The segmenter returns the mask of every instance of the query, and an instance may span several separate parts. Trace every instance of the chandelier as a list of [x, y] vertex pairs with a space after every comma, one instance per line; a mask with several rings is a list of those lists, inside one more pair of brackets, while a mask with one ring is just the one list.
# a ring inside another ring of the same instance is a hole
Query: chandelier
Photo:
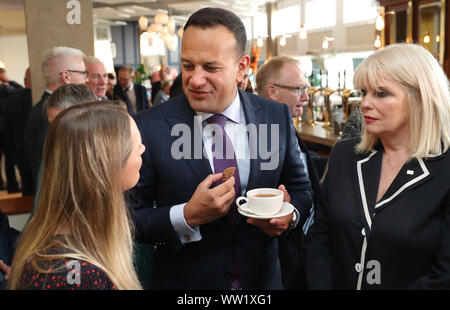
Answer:
[[[139, 26], [142, 31], [146, 31], [150, 34], [149, 39], [150, 41], [153, 36], [159, 36], [163, 40], [167, 47], [170, 51], [175, 51], [178, 46], [178, 37], [175, 31], [176, 26], [174, 18], [170, 17], [164, 12], [159, 12], [154, 18], [154, 22], [148, 26], [148, 18], [141, 16], [139, 19]], [[142, 26], [141, 23], [141, 17], [142, 19]], [[148, 43], [151, 44], [151, 42]]]

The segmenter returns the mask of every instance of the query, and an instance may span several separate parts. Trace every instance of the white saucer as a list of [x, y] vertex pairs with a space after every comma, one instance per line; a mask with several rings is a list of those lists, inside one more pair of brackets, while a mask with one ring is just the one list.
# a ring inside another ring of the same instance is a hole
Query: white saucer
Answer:
[[261, 219], [267, 219], [276, 218], [288, 215], [294, 211], [294, 206], [291, 204], [287, 202], [283, 202], [282, 208], [281, 208], [279, 212], [273, 215], [257, 215], [247, 208], [247, 203], [244, 203], [238, 207], [238, 212], [242, 215], [250, 218]]

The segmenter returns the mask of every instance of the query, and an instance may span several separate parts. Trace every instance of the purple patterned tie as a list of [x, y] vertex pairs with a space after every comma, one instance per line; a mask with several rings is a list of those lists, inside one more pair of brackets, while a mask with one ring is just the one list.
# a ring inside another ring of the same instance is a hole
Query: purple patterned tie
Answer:
[[[235, 154], [232, 143], [224, 129], [225, 124], [227, 120], [227, 117], [221, 114], [216, 114], [207, 119], [208, 124], [215, 124], [219, 126], [222, 132], [222, 141], [216, 141], [215, 137], [213, 137], [212, 144], [212, 149], [214, 169], [215, 173], [223, 172], [226, 168], [231, 167], [236, 167], [235, 174], [234, 172], [235, 182], [234, 186], [235, 192], [235, 198], [241, 196], [241, 189], [240, 180], [237, 162]], [[237, 214], [237, 208], [234, 200], [230, 208], [230, 214], [233, 221]], [[216, 147], [216, 143], [222, 143], [222, 147]], [[217, 184], [221, 184], [220, 180]]]
[[[235, 183], [234, 187], [235, 191], [235, 198], [232, 203], [229, 213], [232, 222], [237, 218], [237, 207], [234, 200], [241, 195], [241, 189], [240, 180], [237, 162], [232, 143], [224, 129], [225, 124], [227, 120], [227, 117], [221, 114], [215, 114], [206, 120], [210, 124], [215, 124], [221, 127], [220, 128], [222, 133], [222, 141], [217, 141], [219, 137], [214, 136], [212, 142], [212, 149], [214, 169], [215, 173], [223, 172], [227, 167], [236, 167], [234, 175], [235, 179]], [[239, 274], [238, 272], [236, 255], [233, 253], [232, 282], [232, 288], [236, 289], [240, 288]], [[216, 143], [221, 143], [222, 147], [216, 147]], [[220, 180], [217, 184], [221, 184]]]

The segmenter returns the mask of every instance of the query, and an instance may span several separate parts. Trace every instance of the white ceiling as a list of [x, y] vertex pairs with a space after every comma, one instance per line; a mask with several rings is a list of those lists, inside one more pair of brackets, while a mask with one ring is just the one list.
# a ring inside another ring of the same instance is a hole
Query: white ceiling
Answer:
[[162, 10], [172, 16], [178, 16], [181, 21], [186, 20], [188, 16], [197, 10], [208, 6], [219, 7], [231, 10], [242, 17], [255, 15], [257, 13], [265, 10], [265, 4], [268, 2], [276, 2], [276, 0], [136, 0], [132, 1], [128, 0], [94, 0], [94, 18], [105, 20], [116, 20], [125, 21], [136, 20], [143, 15], [151, 18], [159, 12], [158, 10]]
[[[278, 0], [93, 0], [93, 7], [94, 23], [100, 23], [113, 24], [117, 21], [120, 25], [124, 22], [137, 20], [142, 15], [148, 17], [150, 22], [152, 22], [152, 18], [161, 10], [175, 17], [176, 24], [183, 25], [189, 15], [201, 8], [210, 6], [215, 7], [219, 7], [231, 10], [241, 17], [252, 16], [259, 12], [265, 12], [265, 4], [268, 2], [275, 2]], [[23, 4], [24, 0], [0, 0], [0, 10], [23, 10]]]

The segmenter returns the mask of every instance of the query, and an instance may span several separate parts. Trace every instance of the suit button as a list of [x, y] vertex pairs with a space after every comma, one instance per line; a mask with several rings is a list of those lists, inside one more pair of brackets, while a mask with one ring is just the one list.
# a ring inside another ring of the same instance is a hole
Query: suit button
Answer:
[[362, 267], [360, 263], [356, 263], [355, 265], [355, 269], [359, 274], [362, 270]]
[[366, 237], [365, 228], [362, 228], [361, 233], [364, 237], [365, 235]]

